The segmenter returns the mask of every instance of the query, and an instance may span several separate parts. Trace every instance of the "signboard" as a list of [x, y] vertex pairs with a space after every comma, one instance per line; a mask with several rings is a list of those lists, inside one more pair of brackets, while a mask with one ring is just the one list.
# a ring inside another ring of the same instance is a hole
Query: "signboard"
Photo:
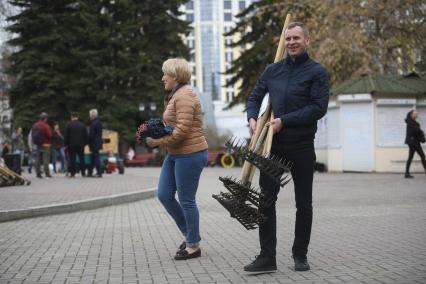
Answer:
[[416, 103], [416, 99], [377, 99], [377, 105], [415, 105]]
[[377, 109], [377, 142], [378, 146], [388, 147], [403, 146], [405, 138], [406, 132], [406, 127], [405, 120], [406, 114], [412, 109], [408, 106], [378, 106]]
[[367, 101], [371, 101], [372, 99], [372, 98], [371, 94], [346, 94], [344, 95], [339, 95], [338, 97], [338, 101], [341, 102], [356, 102]]

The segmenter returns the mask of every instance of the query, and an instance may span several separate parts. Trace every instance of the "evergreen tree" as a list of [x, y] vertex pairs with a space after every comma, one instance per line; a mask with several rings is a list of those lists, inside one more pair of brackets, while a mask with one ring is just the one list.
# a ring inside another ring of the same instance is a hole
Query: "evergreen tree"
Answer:
[[[99, 1], [85, 0], [38, 1], [34, 0], [18, 0], [11, 2], [21, 7], [23, 12], [10, 19], [15, 22], [8, 29], [20, 35], [9, 43], [21, 47], [20, 51], [12, 55], [13, 66], [9, 71], [19, 75], [17, 83], [11, 90], [12, 104], [16, 121], [29, 125], [33, 121], [36, 114], [42, 110], [47, 111], [54, 120], [67, 121], [70, 111], [79, 111], [86, 119], [90, 108], [97, 108], [106, 128], [119, 131], [123, 140], [133, 140], [135, 131], [140, 119], [139, 104], [155, 102], [158, 107], [156, 112], [151, 112], [144, 116], [158, 116], [161, 111], [164, 91], [161, 81], [161, 63], [170, 56], [188, 56], [188, 51], [180, 36], [188, 32], [188, 24], [177, 18], [179, 5], [185, 1], [179, 0], [162, 1], [148, 0], [143, 1], [131, 0], [103, 0]], [[36, 68], [44, 61], [49, 61], [42, 70]], [[41, 26], [47, 19], [52, 19], [49, 26]], [[34, 66], [30, 71], [26, 66]]]
[[14, 110], [14, 123], [28, 127], [33, 123], [40, 111], [47, 111], [54, 118], [59, 118], [67, 111], [65, 94], [67, 82], [67, 73], [72, 62], [69, 51], [66, 47], [64, 37], [65, 33], [63, 23], [69, 21], [68, 16], [72, 8], [68, 6], [72, 0], [17, 0], [10, 3], [20, 8], [21, 13], [8, 19], [14, 23], [8, 27], [9, 31], [19, 35], [7, 42], [16, 48], [10, 57], [11, 65], [8, 72], [17, 78], [10, 91], [10, 100], [11, 106]]
[[241, 82], [241, 90], [231, 105], [240, 102], [245, 102], [256, 82], [266, 66], [273, 62], [285, 16], [289, 12], [293, 21], [302, 21], [308, 26], [312, 40], [309, 52], [311, 57], [325, 66], [329, 73], [332, 84], [343, 82], [352, 76], [370, 72], [395, 75], [399, 72], [406, 72], [415, 69], [415, 51], [424, 52], [426, 33], [424, 26], [424, 8], [419, 0], [400, 1], [395, 0], [350, 1], [336, 0], [319, 1], [309, 0], [291, 1], [273, 0], [261, 0], [251, 5], [239, 14], [240, 22], [227, 35], [241, 34], [241, 40], [232, 44], [233, 46], [244, 45], [249, 47], [233, 63], [233, 67], [226, 73], [234, 75], [228, 86]]

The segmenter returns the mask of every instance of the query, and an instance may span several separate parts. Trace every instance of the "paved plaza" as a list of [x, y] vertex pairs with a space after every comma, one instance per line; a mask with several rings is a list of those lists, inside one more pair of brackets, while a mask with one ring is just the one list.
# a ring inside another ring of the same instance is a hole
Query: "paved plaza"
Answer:
[[68, 178], [64, 173], [53, 174], [53, 179], [46, 178], [40, 179], [36, 178], [34, 173], [31, 175], [24, 172], [24, 177], [31, 181], [31, 186], [0, 187], [0, 211], [5, 210], [25, 209], [34, 207], [61, 203], [74, 202], [88, 199], [127, 193], [156, 187], [158, 179], [158, 170], [149, 170], [133, 168], [126, 168], [125, 175], [119, 175], [118, 173], [104, 174], [103, 179], [95, 178], [82, 178], [79, 174], [74, 178]]
[[[316, 174], [314, 189], [314, 221], [309, 256], [311, 272], [294, 272], [291, 254], [295, 212], [293, 186], [290, 182], [280, 194], [277, 207], [278, 222], [277, 273], [250, 276], [243, 272], [243, 266], [249, 263], [259, 251], [257, 230], [247, 231], [235, 220], [230, 218], [226, 210], [210, 195], [224, 190], [217, 176], [239, 176], [240, 168], [229, 170], [218, 168], [206, 168], [203, 173], [198, 196], [201, 222], [202, 244], [202, 258], [185, 261], [174, 261], [173, 257], [182, 238], [171, 219], [156, 199], [150, 199], [92, 210], [12, 221], [0, 223], [0, 283], [241, 283], [426, 283], [426, 175], [417, 173], [414, 179], [406, 180], [399, 174]], [[105, 187], [122, 192], [127, 188], [131, 191], [155, 185], [160, 168], [140, 168], [128, 170], [124, 176], [115, 175], [107, 176], [103, 179], [67, 179], [61, 176], [50, 179], [37, 180], [29, 187], [4, 188], [0, 190], [0, 210], [28, 206], [31, 198], [25, 198], [25, 193], [33, 194], [33, 187], [44, 193], [45, 202], [56, 202], [62, 194], [61, 188], [71, 185], [84, 198]], [[67, 201], [76, 200], [70, 188]], [[57, 200], [47, 193], [57, 189]], [[42, 206], [41, 197], [35, 200]], [[2, 199], [9, 196], [7, 203]], [[23, 197], [24, 201], [14, 200]]]

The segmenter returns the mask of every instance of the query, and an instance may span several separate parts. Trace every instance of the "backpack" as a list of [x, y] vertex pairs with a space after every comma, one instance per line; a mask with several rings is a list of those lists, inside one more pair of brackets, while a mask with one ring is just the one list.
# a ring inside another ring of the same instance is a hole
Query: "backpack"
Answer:
[[44, 142], [44, 136], [42, 132], [42, 126], [38, 125], [36, 125], [32, 130], [32, 140], [35, 145], [39, 146], [43, 144]]

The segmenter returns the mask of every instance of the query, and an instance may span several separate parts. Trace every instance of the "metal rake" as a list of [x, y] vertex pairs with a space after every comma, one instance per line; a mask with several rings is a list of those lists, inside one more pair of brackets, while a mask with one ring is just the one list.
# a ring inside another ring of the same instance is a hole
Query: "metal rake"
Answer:
[[[274, 200], [265, 196], [262, 191], [251, 186], [252, 181], [256, 168], [269, 176], [278, 184], [283, 187], [291, 180], [287, 175], [283, 177], [283, 174], [289, 172], [291, 167], [291, 163], [269, 154], [272, 146], [273, 130], [269, 123], [275, 118], [269, 100], [269, 96], [265, 96], [258, 118], [256, 128], [257, 129], [252, 138], [249, 145], [234, 138], [227, 141], [226, 146], [230, 148], [245, 161], [242, 170], [239, 180], [231, 177], [218, 177], [228, 191], [212, 195], [230, 214], [234, 218], [238, 220], [247, 230], [255, 229], [260, 224], [266, 220], [266, 217], [260, 212], [260, 208], [271, 205]], [[289, 13], [286, 17], [274, 62], [277, 62], [283, 58], [285, 47], [284, 33], [287, 26], [290, 21]]]

